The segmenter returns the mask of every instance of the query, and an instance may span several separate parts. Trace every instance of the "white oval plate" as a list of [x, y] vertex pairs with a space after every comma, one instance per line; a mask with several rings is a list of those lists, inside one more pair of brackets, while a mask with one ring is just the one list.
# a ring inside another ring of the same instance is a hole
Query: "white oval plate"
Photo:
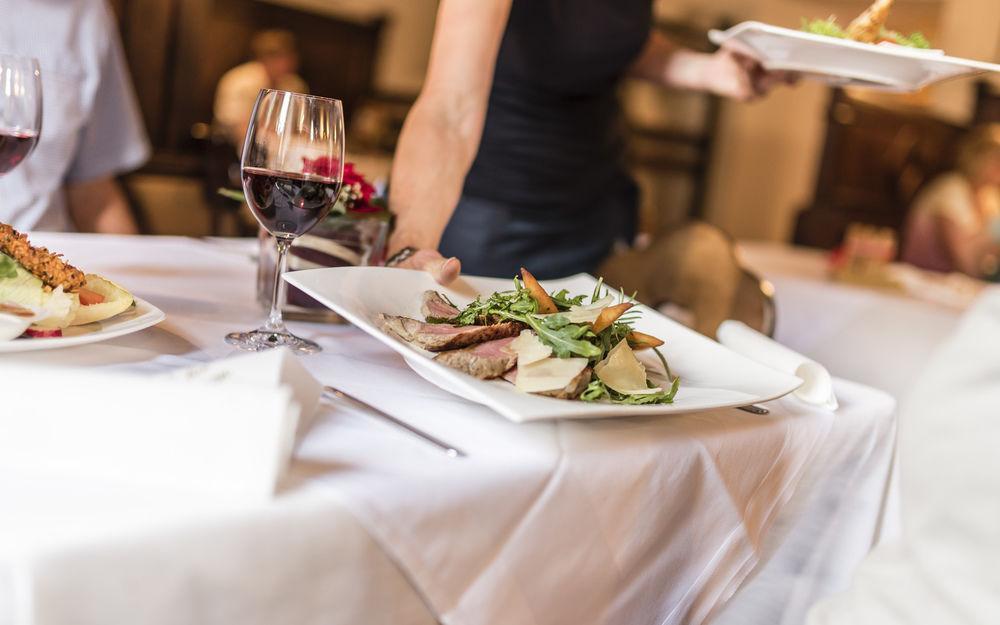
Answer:
[[[374, 267], [347, 267], [309, 270], [286, 273], [285, 280], [324, 304], [361, 329], [401, 354], [416, 373], [448, 392], [485, 405], [511, 420], [519, 422], [546, 419], [611, 417], [685, 413], [764, 402], [785, 395], [803, 383], [798, 377], [776, 371], [748, 359], [645, 306], [636, 307], [643, 313], [635, 328], [667, 341], [663, 349], [674, 373], [683, 380], [673, 404], [637, 406], [564, 400], [519, 392], [510, 384], [502, 380], [484, 381], [437, 363], [431, 353], [417, 348], [383, 332], [376, 324], [377, 314], [402, 315], [420, 319], [421, 293], [431, 289], [443, 292], [459, 306], [465, 305], [477, 295], [511, 289], [511, 280], [465, 276], [448, 288], [439, 287], [425, 272]], [[597, 282], [592, 276], [580, 274], [567, 278], [542, 282], [545, 288], [553, 292], [565, 288], [572, 294], [591, 293]], [[653, 360], [649, 364], [651, 371], [657, 366]]]
[[64, 329], [62, 337], [42, 338], [21, 338], [0, 342], [0, 354], [63, 348], [99, 342], [140, 331], [157, 324], [166, 318], [164, 312], [141, 298], [135, 298], [135, 305], [123, 312], [109, 319], [103, 321]]
[[911, 92], [941, 81], [964, 75], [972, 75], [987, 72], [1000, 72], [1000, 65], [948, 56], [936, 50], [931, 51], [891, 45], [876, 45], [823, 36], [757, 22], [744, 22], [725, 31], [711, 30], [708, 37], [715, 44], [729, 43], [758, 58], [766, 69], [794, 71], [823, 80], [835, 86], [853, 86], [900, 92]]

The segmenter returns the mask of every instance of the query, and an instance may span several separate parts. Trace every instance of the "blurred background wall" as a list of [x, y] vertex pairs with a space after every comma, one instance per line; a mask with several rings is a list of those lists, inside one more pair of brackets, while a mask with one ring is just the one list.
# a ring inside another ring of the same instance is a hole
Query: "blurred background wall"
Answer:
[[[725, 102], [699, 94], [667, 92], [637, 83], [622, 89], [630, 128], [630, 164], [644, 191], [643, 222], [645, 230], [658, 231], [689, 217], [705, 218], [740, 238], [791, 240], [818, 245], [833, 245], [848, 222], [856, 219], [898, 227], [910, 198], [928, 176], [947, 166], [954, 139], [973, 122], [990, 119], [1000, 86], [960, 80], [908, 97], [834, 91], [813, 82], [779, 91], [764, 101], [748, 104]], [[343, 98], [348, 119], [350, 155], [373, 177], [386, 176], [398, 127], [422, 83], [434, 22], [437, 0], [114, 0], [144, 113], [157, 150], [153, 162], [128, 181], [149, 231], [194, 234], [239, 232], [240, 223], [203, 179], [214, 85], [225, 70], [247, 59], [249, 37], [259, 28], [284, 27], [296, 33], [302, 53], [302, 74], [315, 93]], [[846, 22], [868, 5], [866, 0], [656, 0], [659, 26], [686, 44], [709, 51], [705, 30], [752, 19], [796, 28], [802, 17], [824, 17], [833, 13]], [[1000, 0], [897, 0], [890, 24], [899, 30], [923, 30], [935, 45], [959, 56], [1000, 61]]]

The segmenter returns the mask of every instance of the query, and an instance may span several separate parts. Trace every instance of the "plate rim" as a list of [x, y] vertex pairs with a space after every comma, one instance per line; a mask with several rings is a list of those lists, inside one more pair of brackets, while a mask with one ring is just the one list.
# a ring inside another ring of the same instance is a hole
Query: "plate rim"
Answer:
[[[682, 410], [664, 409], [665, 405], [628, 406], [626, 412], [617, 404], [607, 404], [607, 412], [592, 411], [587, 414], [569, 414], [574, 403], [559, 400], [567, 409], [545, 416], [535, 416], [529, 413], [524, 415], [514, 407], [495, 401], [470, 385], [469, 381], [457, 376], [449, 379], [454, 385], [467, 391], [468, 395], [461, 395], [443, 387], [445, 392], [486, 407], [515, 422], [530, 422], [543, 420], [645, 417], [654, 415], [689, 414], [735, 407], [752, 403], [762, 403], [776, 400], [792, 393], [802, 384], [802, 380], [792, 374], [773, 369], [729, 349], [736, 356], [743, 358], [758, 366], [768, 369], [778, 376], [799, 380], [797, 384], [775, 395], [757, 394], [752, 400], [717, 403], [710, 406], [686, 408]], [[405, 271], [425, 275], [422, 271], [410, 269], [374, 267], [332, 267], [284, 273], [283, 279], [335, 311], [361, 331], [379, 341], [400, 355], [413, 372], [426, 380], [425, 376], [409, 363], [411, 359], [420, 359], [421, 366], [425, 365], [444, 375], [438, 368], [445, 367], [428, 358], [426, 352], [383, 331], [369, 332], [364, 326], [375, 327], [373, 321], [356, 314], [345, 306], [332, 303], [328, 305], [323, 302], [326, 296], [316, 291], [312, 286], [304, 285], [296, 274], [303, 274], [327, 272], [347, 272], [358, 269], [378, 269], [398, 272]], [[588, 273], [578, 273], [555, 280], [566, 280], [582, 277], [597, 280]], [[483, 276], [464, 276], [469, 279], [496, 279]], [[658, 315], [663, 315], [654, 309], [643, 307]], [[427, 380], [440, 388], [440, 384]], [[542, 396], [535, 399], [550, 399]], [[714, 342], [708, 337], [701, 338]]]
[[[926, 51], [900, 46], [881, 46], [809, 33], [794, 29], [751, 20], [740, 23], [724, 31], [713, 29], [708, 34], [710, 40], [717, 45], [721, 45], [727, 41], [736, 39], [746, 32], [755, 31], [821, 44], [826, 46], [844, 48], [871, 54], [884, 55], [925, 62], [931, 62], [960, 67], [966, 69], [966, 73], [979, 72], [1000, 72], [1000, 64], [952, 56], [945, 54], [930, 54]], [[746, 42], [740, 41], [745, 45], [752, 48], [759, 53], [760, 51]], [[943, 76], [941, 80], [948, 78]]]
[[[73, 347], [97, 343], [145, 330], [160, 323], [167, 318], [164, 311], [143, 298], [133, 296], [136, 307], [142, 306], [148, 308], [141, 315], [125, 323], [125, 327], [111, 328], [78, 336], [66, 337], [57, 337], [41, 339], [16, 339], [0, 342], [0, 354], [13, 354]], [[10, 349], [16, 345], [20, 348]]]

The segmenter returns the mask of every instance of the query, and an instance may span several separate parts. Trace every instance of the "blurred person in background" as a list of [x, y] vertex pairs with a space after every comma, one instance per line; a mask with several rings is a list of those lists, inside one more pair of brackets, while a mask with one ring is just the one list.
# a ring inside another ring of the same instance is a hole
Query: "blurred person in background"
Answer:
[[1000, 124], [991, 124], [974, 130], [963, 142], [960, 148], [956, 171], [944, 174], [933, 181], [916, 198], [910, 212], [905, 231], [902, 259], [921, 268], [944, 272], [958, 271], [978, 278], [991, 278], [997, 276], [1000, 247], [1000, 140]]
[[251, 50], [255, 59], [231, 69], [224, 74], [218, 83], [214, 107], [214, 117], [219, 132], [236, 148], [237, 152], [241, 151], [254, 104], [261, 89], [275, 89], [300, 93], [308, 93], [308, 86], [298, 74], [299, 59], [294, 34], [285, 30], [266, 30], [255, 34], [251, 42]]
[[147, 160], [150, 150], [112, 13], [103, 0], [0, 0], [0, 53], [37, 58], [40, 64], [43, 98], [42, 131], [35, 151], [18, 167], [0, 178], [0, 220], [22, 230], [84, 231], [114, 233], [136, 233], [138, 228], [127, 200], [115, 179], [117, 175], [137, 168]]

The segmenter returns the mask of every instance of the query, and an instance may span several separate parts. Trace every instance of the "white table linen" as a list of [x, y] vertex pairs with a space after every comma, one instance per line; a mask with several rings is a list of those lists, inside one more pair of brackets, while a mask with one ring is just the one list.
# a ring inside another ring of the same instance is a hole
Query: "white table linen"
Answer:
[[775, 339], [780, 343], [824, 365], [832, 375], [846, 378], [887, 391], [899, 400], [906, 394], [929, 360], [933, 352], [954, 330], [963, 310], [962, 306], [945, 305], [936, 299], [922, 300], [906, 294], [834, 282], [827, 277], [827, 252], [781, 244], [744, 241], [739, 244], [740, 257], [746, 266], [775, 286], [776, 324]]
[[982, 625], [1000, 623], [1000, 484], [1000, 456], [997, 452], [1000, 428], [997, 412], [1000, 400], [1000, 289], [987, 291], [962, 320], [955, 334], [936, 352], [932, 363], [914, 386], [914, 392], [901, 407], [900, 438], [903, 532], [899, 539], [881, 545], [864, 561], [849, 591], [821, 603], [810, 615], [809, 625]]
[[[795, 618], [816, 598], [847, 586], [848, 572], [868, 550], [877, 532], [894, 442], [894, 401], [879, 391], [837, 381], [841, 407], [835, 414], [811, 408], [792, 398], [773, 403], [769, 417], [728, 410], [678, 417], [516, 424], [437, 389], [411, 373], [398, 356], [352, 328], [293, 323], [294, 330], [322, 343], [325, 353], [302, 360], [313, 374], [466, 450], [470, 458], [454, 461], [414, 438], [348, 408], [327, 409], [301, 443], [282, 493], [267, 505], [237, 506], [178, 494], [174, 497], [98, 483], [55, 480], [28, 483], [16, 476], [0, 476], [0, 624], [307, 623], [702, 623], [726, 607], [750, 623], [773, 623]], [[91, 271], [101, 272], [163, 308], [169, 319], [156, 329], [100, 345], [4, 357], [22, 362], [111, 367], [153, 373], [233, 354], [221, 339], [227, 331], [255, 326], [262, 315], [253, 302], [253, 270], [245, 246], [191, 240], [50, 235], [36, 238]], [[797, 585], [792, 606], [776, 595]], [[754, 593], [756, 581], [774, 583]]]

